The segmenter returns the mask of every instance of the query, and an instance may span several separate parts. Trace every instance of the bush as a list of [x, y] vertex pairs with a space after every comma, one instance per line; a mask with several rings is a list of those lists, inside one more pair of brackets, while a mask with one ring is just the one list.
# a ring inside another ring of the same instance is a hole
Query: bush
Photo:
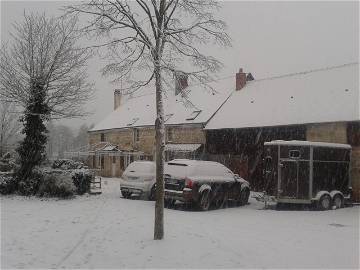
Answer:
[[32, 172], [29, 178], [27, 179], [20, 179], [18, 185], [18, 190], [21, 195], [28, 195], [26, 196], [34, 195], [36, 194], [38, 190], [41, 183], [43, 182], [44, 178], [44, 172], [37, 168], [32, 171]]
[[85, 193], [90, 191], [90, 184], [94, 176], [92, 172], [89, 170], [81, 169], [83, 170], [74, 170], [72, 174], [72, 176], [73, 182], [76, 187], [77, 191], [77, 194], [81, 195]]
[[7, 195], [5, 194], [10, 194], [16, 191], [16, 180], [13, 176], [12, 174], [6, 173], [1, 173], [0, 176], [0, 194]]
[[77, 169], [88, 168], [82, 162], [76, 161], [69, 159], [58, 159], [53, 162], [52, 167], [54, 169], [60, 169], [64, 170]]
[[46, 174], [42, 182], [39, 187], [38, 194], [40, 196], [52, 196], [64, 198], [68, 197], [73, 196], [76, 190], [76, 188], [73, 183], [73, 181], [70, 175], [66, 173], [49, 173], [51, 174]]

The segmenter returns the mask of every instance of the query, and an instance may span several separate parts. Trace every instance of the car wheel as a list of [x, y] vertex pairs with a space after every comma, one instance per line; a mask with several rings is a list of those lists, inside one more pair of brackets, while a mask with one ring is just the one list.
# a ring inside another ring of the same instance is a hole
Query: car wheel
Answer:
[[123, 198], [127, 199], [130, 198], [132, 193], [127, 191], [121, 191], [121, 193], [123, 197]]
[[176, 200], [172, 199], [164, 199], [164, 206], [167, 208], [174, 208]]
[[228, 198], [228, 194], [226, 190], [222, 191], [220, 196], [218, 196], [218, 199], [217, 197], [214, 204], [216, 209], [220, 209], [226, 207], [227, 205]]
[[327, 210], [329, 210], [331, 206], [331, 199], [329, 195], [326, 194], [322, 196], [321, 197], [318, 202], [317, 205], [317, 209], [322, 211]]
[[150, 191], [149, 198], [147, 198], [151, 201], [154, 201], [156, 198], [156, 189], [155, 185], [153, 185]]
[[334, 205], [336, 209], [341, 208], [344, 206], [344, 203], [343, 199], [341, 195], [338, 194], [334, 196], [333, 201], [333, 207]]
[[240, 193], [239, 200], [238, 202], [240, 206], [246, 205], [248, 203], [249, 195], [250, 197], [250, 192], [248, 188], [244, 188]]
[[207, 211], [209, 209], [211, 202], [210, 194], [210, 190], [204, 190], [201, 194], [198, 201], [198, 205], [199, 209], [203, 211]]

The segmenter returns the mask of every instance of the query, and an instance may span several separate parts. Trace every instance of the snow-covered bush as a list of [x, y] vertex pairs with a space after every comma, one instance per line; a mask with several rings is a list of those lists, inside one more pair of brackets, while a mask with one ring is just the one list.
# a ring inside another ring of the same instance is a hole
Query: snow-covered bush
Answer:
[[77, 169], [87, 168], [88, 167], [81, 162], [77, 161], [76, 161], [69, 159], [58, 159], [53, 162], [52, 167], [54, 169], [60, 169], [64, 170]]
[[36, 194], [38, 190], [40, 185], [44, 179], [44, 173], [41, 169], [37, 168], [35, 168], [31, 173], [28, 179], [21, 179], [18, 184], [18, 192], [22, 195], [28, 195], [26, 196], [34, 195]]
[[12, 174], [8, 173], [0, 173], [0, 194], [4, 194], [2, 195], [14, 193], [16, 189], [16, 181]]
[[72, 177], [74, 185], [76, 186], [77, 192], [80, 195], [90, 191], [90, 184], [92, 180], [94, 177], [94, 175], [90, 170], [86, 169], [77, 169], [72, 172]]
[[40, 185], [37, 194], [40, 196], [51, 196], [64, 198], [68, 197], [73, 196], [76, 190], [76, 188], [73, 183], [72, 176], [68, 173], [48, 173], [44, 176], [43, 180]]

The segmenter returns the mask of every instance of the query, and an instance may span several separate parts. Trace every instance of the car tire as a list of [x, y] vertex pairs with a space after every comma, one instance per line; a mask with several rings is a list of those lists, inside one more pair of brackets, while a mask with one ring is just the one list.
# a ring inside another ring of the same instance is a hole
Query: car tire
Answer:
[[221, 193], [221, 195], [217, 198], [216, 199], [214, 203], [215, 208], [218, 209], [225, 208], [227, 206], [228, 196], [228, 192], [225, 190], [224, 189]]
[[126, 199], [127, 199], [131, 197], [132, 193], [127, 191], [121, 191], [122, 197]]
[[207, 211], [209, 209], [211, 202], [211, 194], [210, 190], [204, 190], [200, 195], [198, 201], [198, 208], [202, 211]]
[[343, 198], [340, 194], [336, 194], [338, 195], [335, 195], [332, 201], [332, 205], [336, 208], [334, 209], [343, 208], [344, 206], [344, 202]]
[[171, 209], [175, 208], [175, 204], [176, 200], [172, 199], [165, 199], [164, 202], [164, 206], [167, 208]]
[[238, 202], [239, 206], [243, 206], [247, 204], [248, 202], [248, 201], [250, 194], [250, 190], [247, 188], [243, 188], [245, 189], [241, 190]]
[[326, 195], [322, 195], [317, 203], [317, 209], [321, 211], [325, 211], [330, 209], [331, 207], [331, 197], [329, 195], [325, 194]]
[[147, 198], [151, 201], [155, 201], [156, 199], [156, 187], [157, 186], [153, 185], [150, 191], [149, 198]]

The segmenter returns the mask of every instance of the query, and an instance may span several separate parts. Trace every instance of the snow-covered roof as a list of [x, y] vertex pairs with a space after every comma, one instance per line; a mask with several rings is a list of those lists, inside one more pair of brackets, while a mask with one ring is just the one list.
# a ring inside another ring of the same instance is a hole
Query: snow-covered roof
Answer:
[[198, 149], [201, 145], [202, 144], [166, 144], [165, 147], [165, 151], [176, 152], [192, 152]]
[[281, 76], [267, 79], [250, 81], [244, 88], [239, 91], [234, 91], [229, 98], [207, 124], [205, 129], [243, 128], [315, 123], [360, 120], [359, 103], [360, 103], [359, 88], [359, 67], [358, 63], [353, 63], [340, 66]]
[[[235, 87], [235, 75], [234, 78], [228, 78], [210, 83], [211, 87], [216, 91], [211, 91], [200, 85], [191, 85], [186, 89], [187, 97], [185, 98], [180, 95], [175, 96], [175, 89], [168, 89], [165, 94], [164, 109], [166, 125], [193, 124], [202, 124], [206, 123], [220, 106], [226, 99]], [[156, 118], [155, 87], [149, 87], [139, 91], [139, 93], [129, 98], [115, 110], [109, 114], [106, 118], [97, 124], [89, 131], [96, 131], [134, 127], [153, 126]]]
[[270, 142], [265, 142], [264, 145], [282, 145], [301, 146], [310, 146], [325, 147], [338, 148], [351, 149], [351, 146], [347, 144], [331, 143], [320, 142], [304, 141], [293, 140], [289, 141], [279, 140], [275, 140]]

